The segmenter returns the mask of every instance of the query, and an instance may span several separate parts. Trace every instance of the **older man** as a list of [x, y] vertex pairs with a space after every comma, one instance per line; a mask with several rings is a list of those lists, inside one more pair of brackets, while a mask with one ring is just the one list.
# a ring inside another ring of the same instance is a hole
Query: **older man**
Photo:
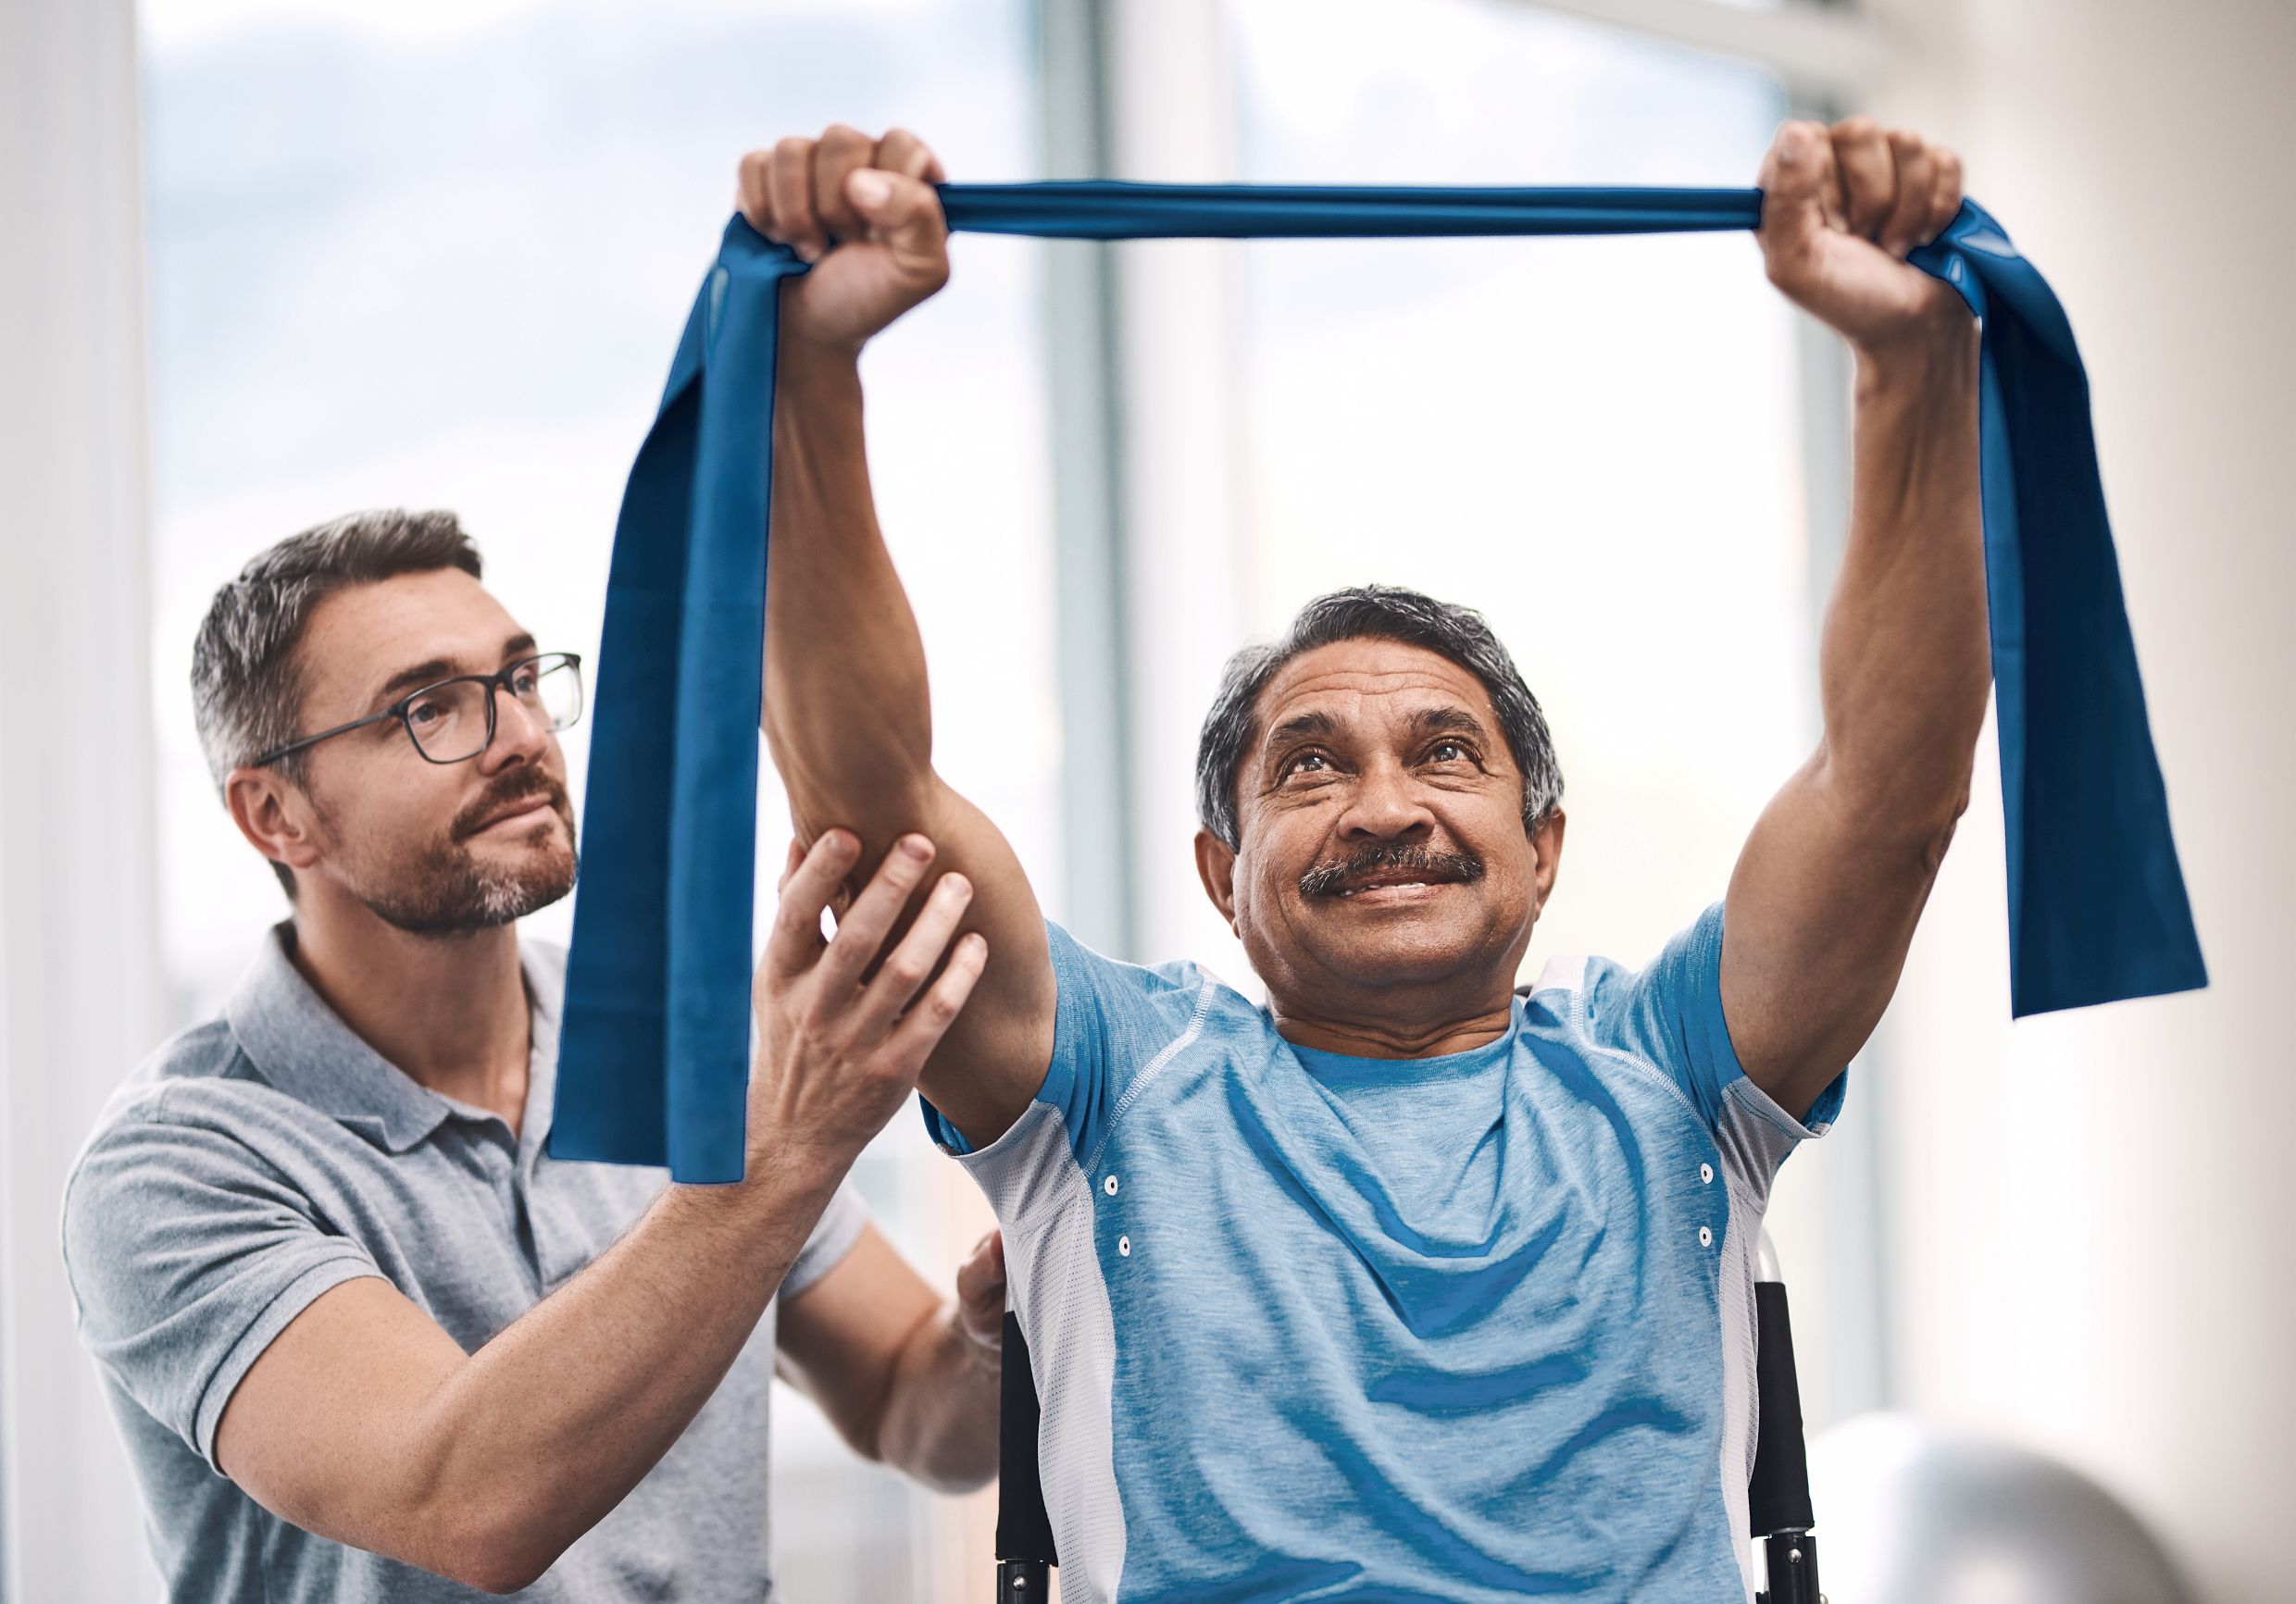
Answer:
[[[1765, 163], [1762, 249], [1774, 284], [1851, 342], [1858, 371], [1853, 528], [1822, 642], [1823, 741], [1754, 826], [1726, 894], [1639, 975], [1597, 959], [1557, 963], [1521, 998], [1515, 981], [1565, 843], [1559, 771], [1536, 700], [1476, 614], [1374, 586], [1311, 602], [1282, 642], [1235, 658], [1203, 735], [1195, 869], [1267, 989], [1261, 1009], [1185, 963], [1147, 970], [1108, 961], [1044, 922], [1008, 844], [933, 771], [924, 656], [872, 513], [855, 360], [865, 342], [947, 279], [936, 158], [914, 136], [835, 129], [747, 158], [742, 190], [749, 219], [816, 265], [783, 292], [766, 723], [802, 832], [854, 825], [875, 858], [908, 830], [928, 834], [979, 889], [968, 916], [992, 952], [974, 1001], [924, 1068], [928, 1121], [996, 1204], [1044, 1399], [1045, 1482], [1070, 1598], [1726, 1599], [1747, 1588], [1743, 1510], [1751, 1457], [1751, 1250], [1778, 1163], [1834, 1115], [1846, 1065], [1881, 1015], [1965, 794], [1989, 680], [1977, 466], [1977, 330], [1954, 296], [1903, 260], [1958, 208], [1959, 162], [1916, 136], [1860, 120], [1784, 126]], [[1629, 595], [1552, 597], [1555, 606], [1633, 606]]]
[[156, 1560], [178, 1604], [423, 1604], [503, 1591], [563, 1603], [768, 1597], [767, 1411], [776, 1367], [811, 1393], [855, 1447], [940, 1486], [974, 1486], [993, 1473], [1002, 1271], [992, 1241], [958, 1275], [962, 1304], [938, 1298], [878, 1233], [840, 1182], [855, 1155], [897, 1107], [981, 968], [979, 939], [956, 935], [968, 887], [944, 875], [882, 971], [864, 976], [910, 892], [928, 883], [930, 853], [893, 853], [825, 946], [819, 919], [860, 844], [831, 831], [787, 878], [784, 924], [759, 972], [746, 1179], [724, 1187], [667, 1186], [664, 1175], [548, 1157], [564, 951], [518, 938], [514, 921], [572, 889], [576, 846], [558, 734], [581, 710], [580, 662], [541, 647], [480, 582], [480, 554], [451, 514], [358, 514], [280, 542], [218, 592], [196, 641], [193, 678], [201, 738], [233, 822], [277, 873], [293, 904], [219, 1014], [163, 1045], [108, 1106], [67, 1189], [64, 1243], [84, 1340], [97, 1361], [144, 1488]]

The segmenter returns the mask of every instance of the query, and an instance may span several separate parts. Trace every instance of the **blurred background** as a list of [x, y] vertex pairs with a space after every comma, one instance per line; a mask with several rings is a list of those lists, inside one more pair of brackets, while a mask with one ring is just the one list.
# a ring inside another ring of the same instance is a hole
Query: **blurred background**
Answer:
[[[1745, 184], [1781, 118], [1870, 110], [1959, 146], [1979, 195], [2055, 283], [2082, 341], [2137, 641], [2213, 989], [2009, 1025], [1999, 796], [1991, 748], [1901, 989], [1835, 1133], [1788, 1165], [1770, 1217], [1793, 1289], [1805, 1413], [1814, 1431], [1882, 1407], [2041, 1451], [2091, 1477], [2147, 1525], [2201, 1599], [2286, 1599], [2296, 1495], [2296, 1166], [2289, 1161], [2291, 847], [2288, 497], [2296, 8], [2261, 0], [0, 0], [0, 1595], [25, 1603], [151, 1598], [133, 1484], [72, 1328], [55, 1239], [62, 1177], [106, 1091], [160, 1038], [214, 1008], [284, 904], [213, 798], [191, 727], [189, 641], [210, 594], [261, 546], [347, 509], [452, 506], [482, 544], [491, 585], [548, 646], [594, 653], [617, 499], [748, 147], [837, 120], [919, 130], [956, 178]], [[1189, 763], [1220, 662], [1323, 589], [1378, 578], [1482, 606], [1547, 705], [1569, 783], [1570, 856], [1529, 959], [1596, 951], [1639, 964], [1719, 893], [1752, 818], [1815, 739], [1815, 633], [1847, 504], [1847, 365], [1838, 345], [1769, 291], [1746, 237], [1094, 247], [960, 236], [952, 286], [869, 350], [871, 446], [884, 521], [927, 636], [942, 769], [1005, 827], [1054, 917], [1125, 957], [1190, 956], [1254, 989], [1192, 873]], [[807, 1405], [783, 1396], [774, 1442], [780, 1575], [792, 1600], [985, 1598], [989, 1498], [940, 1500], [852, 1459]], [[869, 1152], [856, 1180], [892, 1238], [938, 1282], [988, 1223], [978, 1194], [905, 1117]], [[563, 940], [565, 906], [530, 922]]]

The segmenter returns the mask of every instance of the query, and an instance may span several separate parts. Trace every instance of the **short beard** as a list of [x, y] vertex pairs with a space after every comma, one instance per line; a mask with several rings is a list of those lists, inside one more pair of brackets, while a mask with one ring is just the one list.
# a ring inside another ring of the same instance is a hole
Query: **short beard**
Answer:
[[1417, 843], [1370, 842], [1344, 858], [1319, 862], [1300, 877], [1297, 888], [1304, 900], [1314, 901], [1338, 897], [1348, 882], [1363, 875], [1391, 869], [1418, 873], [1433, 882], [1473, 883], [1483, 877], [1487, 870], [1482, 859], [1471, 853], [1447, 851]]
[[[564, 784], [539, 769], [517, 769], [458, 814], [443, 839], [430, 841], [415, 860], [395, 864], [388, 887], [347, 887], [373, 914], [398, 930], [419, 937], [444, 938], [467, 935], [508, 925], [568, 895], [577, 881], [579, 866], [573, 815]], [[465, 843], [489, 814], [517, 802], [534, 796], [545, 798], [567, 832], [568, 845], [515, 867], [480, 864]]]

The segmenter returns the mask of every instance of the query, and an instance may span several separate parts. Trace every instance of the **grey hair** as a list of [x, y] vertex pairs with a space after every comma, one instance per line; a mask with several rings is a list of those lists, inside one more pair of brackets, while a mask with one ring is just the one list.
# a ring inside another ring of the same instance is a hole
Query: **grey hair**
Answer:
[[[480, 578], [482, 566], [479, 552], [452, 512], [389, 509], [354, 513], [284, 539], [256, 556], [216, 594], [195, 637], [191, 677], [196, 730], [213, 780], [220, 793], [231, 772], [296, 739], [306, 680], [296, 653], [311, 615], [321, 601], [339, 591], [406, 574], [455, 568]], [[296, 784], [305, 779], [304, 752], [278, 759], [279, 772]], [[293, 871], [275, 862], [272, 869], [292, 899]]]
[[1257, 699], [1280, 668], [1309, 651], [1352, 639], [1384, 639], [1429, 650], [1475, 674], [1491, 696], [1504, 738], [1523, 777], [1522, 818], [1527, 831], [1536, 827], [1562, 800], [1563, 779], [1545, 716], [1509, 653], [1479, 612], [1400, 587], [1371, 585], [1328, 593], [1305, 603], [1280, 640], [1244, 647], [1229, 659], [1201, 734], [1196, 765], [1197, 810], [1202, 827], [1232, 849], [1241, 849], [1238, 780], [1245, 756], [1257, 738]]

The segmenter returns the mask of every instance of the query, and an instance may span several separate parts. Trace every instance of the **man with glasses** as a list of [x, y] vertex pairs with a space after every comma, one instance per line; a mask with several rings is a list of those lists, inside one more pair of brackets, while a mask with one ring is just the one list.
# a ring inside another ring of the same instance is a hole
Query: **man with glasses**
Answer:
[[[273, 867], [293, 905], [218, 1016], [177, 1036], [131, 1077], [106, 1109], [66, 1192], [64, 1246], [81, 1320], [142, 1481], [156, 1558], [175, 1600], [444, 1600], [513, 1590], [548, 1600], [767, 1598], [767, 1411], [776, 1369], [811, 1394], [855, 1448], [944, 1488], [975, 1486], [994, 1473], [1002, 1248], [991, 1238], [958, 1274], [958, 1299], [940, 1299], [870, 1225], [841, 1177], [903, 1099], [981, 971], [980, 939], [955, 939], [970, 890], [960, 876], [930, 877], [931, 846], [911, 837], [821, 939], [821, 915], [859, 858], [858, 841], [831, 830], [785, 875], [783, 912], [759, 974], [746, 1179], [728, 1187], [670, 1187], [661, 1175], [547, 1157], [563, 952], [517, 937], [514, 922], [572, 890], [577, 844], [557, 734], [581, 715], [581, 660], [543, 650], [480, 583], [480, 555], [451, 514], [358, 514], [281, 541], [218, 593], [193, 650], [195, 711], [206, 755], [234, 824]], [[925, 908], [875, 973], [868, 967], [915, 893]]]

